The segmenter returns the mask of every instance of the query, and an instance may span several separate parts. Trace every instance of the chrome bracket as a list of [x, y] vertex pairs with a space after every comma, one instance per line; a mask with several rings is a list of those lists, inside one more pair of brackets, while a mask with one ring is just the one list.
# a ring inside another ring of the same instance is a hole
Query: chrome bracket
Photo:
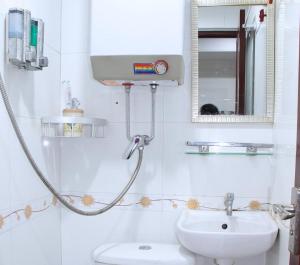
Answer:
[[254, 146], [247, 146], [246, 151], [247, 153], [252, 154], [256, 154], [258, 150], [258, 148]]
[[210, 149], [210, 147], [208, 146], [203, 145], [199, 146], [199, 152], [202, 153], [209, 153]]

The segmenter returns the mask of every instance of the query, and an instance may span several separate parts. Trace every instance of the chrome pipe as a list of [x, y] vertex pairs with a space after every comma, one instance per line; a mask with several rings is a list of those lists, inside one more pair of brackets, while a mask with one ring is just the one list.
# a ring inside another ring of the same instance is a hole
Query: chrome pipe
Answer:
[[153, 83], [150, 85], [151, 89], [151, 134], [149, 138], [149, 142], [151, 142], [155, 137], [155, 118], [156, 100], [156, 95], [158, 84], [154, 83]]
[[130, 99], [131, 85], [125, 85], [126, 101], [125, 112], [126, 110], [126, 135], [128, 140], [131, 141], [132, 141], [131, 132], [131, 121], [130, 104]]
[[[156, 93], [158, 85], [159, 84], [153, 83], [150, 84], [151, 92], [151, 125], [150, 136], [146, 135], [143, 135], [144, 145], [149, 145], [151, 141], [155, 138], [155, 118], [156, 98]], [[125, 101], [126, 107], [125, 106], [126, 112], [126, 136], [128, 140], [132, 143], [133, 139], [137, 137], [140, 137], [140, 135], [131, 136], [131, 117], [130, 108], [131, 110], [130, 101], [130, 96], [132, 84], [130, 83], [131, 84], [124, 83], [126, 97]], [[129, 150], [127, 149], [125, 153]], [[130, 150], [130, 145], [129, 148]]]

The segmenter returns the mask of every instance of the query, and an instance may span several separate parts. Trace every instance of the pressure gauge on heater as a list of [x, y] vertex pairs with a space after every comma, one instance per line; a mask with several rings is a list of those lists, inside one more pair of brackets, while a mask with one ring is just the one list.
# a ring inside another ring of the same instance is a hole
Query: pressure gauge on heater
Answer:
[[159, 75], [163, 75], [167, 73], [168, 69], [168, 64], [167, 62], [163, 60], [160, 60], [156, 62], [155, 65], [155, 72]]

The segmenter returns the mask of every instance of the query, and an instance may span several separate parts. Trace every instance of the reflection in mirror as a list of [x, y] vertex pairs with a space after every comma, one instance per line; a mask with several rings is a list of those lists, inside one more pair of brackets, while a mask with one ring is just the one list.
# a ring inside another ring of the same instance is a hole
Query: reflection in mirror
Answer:
[[267, 39], [266, 6], [262, 5], [254, 6], [220, 6], [206, 7], [202, 6], [198, 7], [198, 68], [199, 88], [198, 99], [199, 115], [250, 115], [265, 116], [267, 112]]

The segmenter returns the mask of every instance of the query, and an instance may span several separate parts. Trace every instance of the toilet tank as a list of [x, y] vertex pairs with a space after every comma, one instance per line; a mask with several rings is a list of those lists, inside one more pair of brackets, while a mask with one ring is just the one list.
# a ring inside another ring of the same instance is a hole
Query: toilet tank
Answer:
[[153, 81], [158, 81], [162, 83], [179, 85], [183, 83], [184, 77], [183, 45], [184, 41], [184, 24], [185, 0], [91, 0], [91, 8], [90, 53], [94, 78], [106, 84], [115, 85], [129, 81], [141, 85], [149, 83]]
[[196, 263], [195, 255], [185, 249], [179, 245], [175, 244], [144, 243], [112, 243], [102, 245], [93, 251], [93, 259], [95, 265], [195, 265]]

